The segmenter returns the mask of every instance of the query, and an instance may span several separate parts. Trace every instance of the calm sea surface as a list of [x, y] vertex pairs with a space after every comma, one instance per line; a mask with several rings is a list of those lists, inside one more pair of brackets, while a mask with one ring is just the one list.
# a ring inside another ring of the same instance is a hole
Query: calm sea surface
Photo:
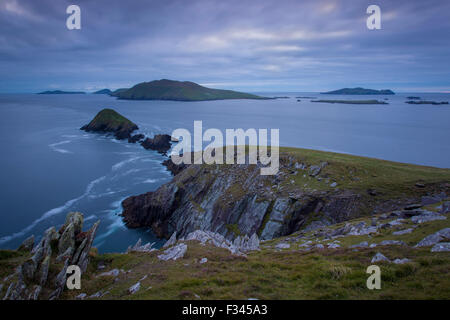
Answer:
[[[450, 101], [450, 94], [400, 94], [393, 96], [334, 96], [311, 93], [271, 93], [266, 96], [288, 95], [290, 99], [264, 100], [238, 100], [203, 102], [145, 101], [123, 101], [104, 95], [66, 95], [0, 94], [0, 185], [1, 195], [0, 224], [0, 248], [15, 248], [27, 237], [32, 234], [39, 236], [50, 226], [62, 224], [67, 213], [76, 210], [84, 213], [86, 229], [100, 218], [101, 224], [94, 244], [102, 252], [121, 252], [140, 238], [145, 242], [152, 241], [158, 246], [164, 243], [147, 230], [129, 230], [124, 226], [120, 217], [122, 200], [126, 197], [154, 190], [171, 179], [170, 173], [160, 164], [165, 158], [155, 152], [146, 150], [138, 145], [115, 140], [110, 137], [82, 132], [79, 128], [90, 121], [98, 111], [106, 107], [113, 108], [137, 124], [141, 132], [149, 136], [158, 133], [170, 133], [177, 128], [185, 128], [193, 132], [193, 120], [202, 120], [204, 131], [208, 128], [280, 129], [280, 145], [347, 153], [403, 162], [450, 168], [450, 106], [414, 105], [405, 104], [406, 96], [416, 95], [428, 100]], [[309, 98], [297, 103], [296, 96], [306, 96], [324, 99], [388, 99], [389, 105], [350, 105], [311, 103]]]

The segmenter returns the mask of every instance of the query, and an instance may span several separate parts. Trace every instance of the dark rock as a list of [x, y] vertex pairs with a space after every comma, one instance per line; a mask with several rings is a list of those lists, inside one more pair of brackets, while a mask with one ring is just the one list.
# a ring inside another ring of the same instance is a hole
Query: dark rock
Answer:
[[159, 134], [154, 136], [154, 138], [147, 138], [143, 141], [141, 143], [142, 146], [146, 149], [154, 150], [166, 155], [167, 151], [171, 148], [171, 136], [166, 134]]
[[425, 184], [421, 183], [416, 183], [415, 186], [419, 188], [425, 188]]
[[140, 141], [144, 139], [146, 137], [142, 134], [138, 134], [134, 135], [128, 138], [128, 142], [131, 143], [135, 143]]
[[422, 204], [412, 204], [407, 206], [403, 209], [407, 210], [411, 210], [418, 209], [422, 207]]
[[423, 206], [428, 205], [429, 205], [440, 202], [441, 201], [440, 197], [434, 196], [423, 196], [421, 202]]
[[21, 251], [31, 251], [33, 248], [35, 239], [33, 234], [31, 236], [24, 240], [22, 244], [19, 246], [18, 250]]
[[171, 175], [176, 175], [186, 168], [187, 168], [188, 165], [183, 163], [179, 164], [175, 164], [171, 159], [166, 159], [168, 160], [165, 160], [161, 163], [173, 174]]

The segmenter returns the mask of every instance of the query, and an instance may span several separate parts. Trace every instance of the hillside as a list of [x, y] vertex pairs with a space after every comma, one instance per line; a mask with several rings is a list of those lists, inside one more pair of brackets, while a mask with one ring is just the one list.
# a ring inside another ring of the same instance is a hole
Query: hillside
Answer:
[[365, 88], [358, 87], [356, 88], [345, 88], [333, 91], [325, 92], [320, 93], [322, 94], [326, 94], [343, 95], [394, 95], [395, 93], [391, 90], [388, 89], [384, 90], [365, 89]]
[[140, 100], [164, 100], [187, 101], [203, 101], [212, 100], [235, 99], [268, 99], [251, 94], [227, 90], [215, 89], [207, 88], [192, 82], [184, 81], [185, 82], [164, 79], [148, 82], [140, 83], [129, 89], [123, 89], [117, 90], [111, 94], [119, 99]]

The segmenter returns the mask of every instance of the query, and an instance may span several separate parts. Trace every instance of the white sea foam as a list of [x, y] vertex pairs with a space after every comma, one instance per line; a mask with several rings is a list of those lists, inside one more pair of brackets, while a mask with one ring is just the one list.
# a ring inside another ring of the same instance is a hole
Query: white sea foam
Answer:
[[112, 168], [113, 171], [116, 171], [125, 165], [125, 164], [133, 162], [141, 158], [142, 157], [131, 157], [131, 158], [121, 161], [113, 165]]
[[103, 176], [90, 182], [86, 188], [84, 193], [80, 196], [76, 198], [69, 200], [62, 205], [58, 207], [52, 209], [46, 212], [39, 218], [34, 221], [28, 226], [20, 231], [0, 238], [0, 244], [5, 243], [15, 238], [23, 236], [32, 230], [35, 226], [49, 218], [56, 215], [66, 211], [75, 203], [82, 199], [90, 194], [95, 185], [100, 182], [106, 178], [106, 176]]
[[61, 153], [72, 153], [72, 152], [65, 149], [59, 148], [56, 147], [58, 146], [72, 142], [72, 140], [65, 140], [63, 141], [47, 145], [53, 150], [53, 151]]

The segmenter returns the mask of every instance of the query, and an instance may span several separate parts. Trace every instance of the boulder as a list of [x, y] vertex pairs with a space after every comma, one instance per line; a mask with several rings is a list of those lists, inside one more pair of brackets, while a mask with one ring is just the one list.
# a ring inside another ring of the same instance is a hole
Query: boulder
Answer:
[[382, 241], [379, 245], [402, 245], [406, 246], [406, 243], [402, 241], [396, 240], [386, 240]]
[[164, 261], [171, 260], [176, 260], [180, 258], [183, 258], [187, 250], [187, 245], [183, 243], [181, 243], [164, 251], [164, 253], [158, 256], [159, 259]]
[[175, 244], [177, 240], [176, 235], [176, 230], [171, 236], [167, 242], [163, 245], [163, 248], [166, 248]]
[[21, 251], [28, 251], [28, 252], [32, 250], [34, 245], [34, 241], [35, 241], [34, 235], [31, 235], [31, 236], [24, 240], [20, 246], [19, 246], [18, 250]]
[[413, 217], [411, 219], [414, 223], [418, 223], [420, 224], [426, 222], [438, 220], [443, 220], [447, 219], [446, 217], [438, 213], [428, 211], [426, 212], [421, 214]]
[[66, 252], [67, 249], [76, 247], [75, 246], [75, 228], [74, 224], [71, 221], [64, 229], [64, 230], [59, 240], [58, 247], [58, 253], [62, 253]]
[[378, 252], [379, 253], [375, 253], [377, 254], [372, 258], [371, 263], [382, 262], [390, 262], [390, 260], [382, 254]]
[[406, 229], [398, 231], [393, 232], [393, 235], [402, 235], [411, 233], [414, 229], [413, 228], [409, 228], [407, 229]]
[[132, 286], [128, 289], [128, 293], [130, 294], [134, 294], [140, 290], [141, 284], [142, 283], [138, 282]]
[[450, 242], [441, 242], [436, 244], [432, 247], [431, 252], [449, 252], [450, 250]]
[[395, 264], [403, 264], [411, 262], [411, 260], [406, 258], [402, 258], [404, 259], [396, 259], [392, 261]]
[[415, 247], [431, 246], [436, 244], [446, 239], [450, 239], [450, 228], [446, 228], [426, 237], [419, 242]]
[[290, 248], [290, 244], [288, 243], [280, 243], [276, 245], [275, 248], [278, 249], [288, 249]]

